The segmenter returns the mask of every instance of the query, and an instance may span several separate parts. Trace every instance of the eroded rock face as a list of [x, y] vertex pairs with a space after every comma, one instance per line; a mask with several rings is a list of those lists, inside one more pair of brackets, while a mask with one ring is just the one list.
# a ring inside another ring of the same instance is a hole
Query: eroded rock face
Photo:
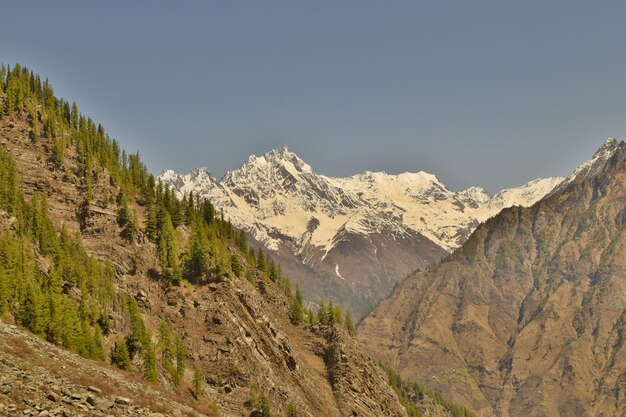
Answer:
[[[220, 409], [227, 414], [239, 415], [246, 407], [245, 403], [251, 398], [250, 387], [254, 384], [266, 390], [277, 414], [286, 413], [286, 407], [292, 401], [303, 415], [348, 416], [354, 411], [360, 416], [403, 416], [405, 413], [378, 366], [362, 353], [355, 340], [341, 329], [325, 326], [310, 328], [290, 325], [286, 312], [286, 300], [280, 290], [269, 285], [265, 294], [261, 294], [254, 285], [245, 280], [218, 282], [192, 291], [181, 288], [170, 289], [165, 302], [151, 301], [153, 315], [164, 319], [185, 336], [190, 354], [201, 366], [207, 376], [207, 390], [209, 397], [218, 399]], [[362, 387], [356, 392], [350, 389], [350, 385]], [[150, 298], [157, 291], [145, 291]]]
[[358, 338], [373, 357], [395, 366], [403, 376], [420, 380], [486, 416], [510, 417], [523, 416], [626, 416], [626, 391], [623, 383], [626, 372], [626, 233], [626, 144], [609, 140], [592, 159], [567, 180], [564, 186], [532, 207], [508, 209], [479, 227], [464, 246], [435, 268], [407, 279], [358, 328]]

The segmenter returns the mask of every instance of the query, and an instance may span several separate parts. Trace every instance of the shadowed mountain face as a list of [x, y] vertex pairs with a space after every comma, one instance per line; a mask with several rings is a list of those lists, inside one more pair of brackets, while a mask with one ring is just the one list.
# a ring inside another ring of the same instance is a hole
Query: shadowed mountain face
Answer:
[[374, 358], [395, 366], [403, 376], [417, 379], [468, 405], [485, 416], [626, 416], [626, 233], [626, 143], [608, 140], [591, 160], [581, 166], [546, 198], [529, 208], [514, 207], [505, 210], [479, 227], [462, 247], [435, 268], [408, 278], [362, 322], [357, 337]]
[[283, 147], [259, 156], [251, 156], [239, 169], [229, 172], [218, 182], [205, 167], [184, 175], [166, 170], [159, 178], [174, 189], [180, 196], [191, 193], [207, 198], [227, 215], [236, 226], [245, 230], [283, 264], [286, 273], [302, 286], [308, 299], [332, 298], [349, 307], [360, 317], [391, 291], [395, 283], [417, 270], [434, 264], [464, 242], [478, 224], [506, 207], [513, 205], [530, 205], [554, 188], [563, 179], [555, 178], [534, 181], [519, 188], [504, 190], [493, 196], [477, 186], [460, 192], [451, 191], [433, 175], [424, 172], [393, 174], [366, 172], [345, 178], [333, 178], [318, 174], [287, 147]]

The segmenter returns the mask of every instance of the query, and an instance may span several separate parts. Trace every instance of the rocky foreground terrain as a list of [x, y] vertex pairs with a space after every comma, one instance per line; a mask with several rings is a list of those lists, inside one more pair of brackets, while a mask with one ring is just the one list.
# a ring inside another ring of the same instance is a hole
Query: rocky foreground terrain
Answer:
[[184, 403], [191, 401], [181, 396], [179, 401], [156, 387], [146, 383], [129, 373], [123, 373], [108, 365], [82, 359], [76, 355], [48, 343], [14, 326], [0, 322], [0, 416], [147, 416], [151, 417], [217, 415], [213, 412], [201, 413]]

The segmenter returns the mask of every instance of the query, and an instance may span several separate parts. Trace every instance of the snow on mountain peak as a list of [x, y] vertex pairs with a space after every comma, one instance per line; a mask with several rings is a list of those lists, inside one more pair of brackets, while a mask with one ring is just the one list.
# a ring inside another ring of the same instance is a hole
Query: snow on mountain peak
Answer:
[[305, 253], [310, 245], [321, 248], [326, 254], [339, 240], [334, 239], [345, 231], [362, 234], [386, 232], [395, 237], [417, 232], [449, 251], [461, 245], [479, 223], [496, 214], [503, 208], [513, 205], [530, 206], [551, 190], [562, 179], [556, 178], [534, 181], [521, 187], [501, 191], [492, 197], [481, 187], [472, 187], [460, 192], [452, 192], [434, 175], [422, 171], [393, 174], [366, 171], [346, 178], [329, 177], [318, 174], [285, 145], [259, 156], [252, 155], [240, 168], [228, 172], [217, 182], [206, 168], [200, 168], [182, 176], [168, 169], [159, 177], [163, 182], [172, 186], [181, 195], [191, 191], [209, 199], [231, 219], [234, 225], [243, 229], [272, 250], [287, 242], [295, 253]]
[[590, 159], [579, 166], [555, 188], [549, 194], [553, 194], [568, 186], [569, 184], [581, 182], [588, 178], [592, 177], [602, 170], [607, 161], [614, 155], [617, 150], [625, 141], [620, 142], [613, 137], [609, 137]]
[[475, 186], [473, 186], [459, 192], [459, 196], [464, 200], [473, 201], [480, 204], [484, 204], [488, 202], [492, 197], [484, 188]]

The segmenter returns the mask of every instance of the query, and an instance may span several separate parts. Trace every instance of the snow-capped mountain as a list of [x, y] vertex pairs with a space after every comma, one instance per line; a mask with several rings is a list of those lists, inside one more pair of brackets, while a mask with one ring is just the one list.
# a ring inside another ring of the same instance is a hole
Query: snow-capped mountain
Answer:
[[[512, 205], [530, 206], [548, 193], [564, 179], [558, 177], [536, 180], [517, 188], [504, 190], [492, 196], [482, 188], [474, 187], [459, 192], [451, 191], [433, 175], [423, 172], [392, 175], [382, 172], [365, 172], [346, 178], [336, 178], [318, 174], [287, 147], [281, 147], [260, 156], [251, 156], [239, 169], [227, 172], [221, 180], [216, 180], [206, 168], [197, 168], [184, 176], [168, 169], [158, 177], [165, 184], [170, 186], [180, 195], [192, 193], [209, 199], [219, 209], [223, 209], [234, 225], [245, 230], [261, 244], [283, 257], [282, 262], [289, 264], [284, 257], [316, 272], [326, 271], [326, 279], [343, 281], [340, 285], [357, 294], [365, 304], [351, 307], [358, 313], [385, 295], [397, 281], [413, 270], [430, 265], [462, 244], [479, 223]], [[329, 290], [320, 295], [342, 298]], [[293, 271], [300, 276], [303, 271]]]
[[564, 179], [560, 177], [535, 180], [516, 188], [505, 189], [492, 196], [480, 187], [472, 187], [459, 192], [451, 191], [433, 175], [423, 172], [392, 175], [382, 172], [363, 172], [347, 178], [337, 178], [316, 174], [312, 168], [285, 146], [260, 156], [251, 156], [239, 169], [227, 172], [221, 180], [216, 180], [207, 168], [196, 168], [184, 176], [168, 169], [158, 177], [163, 183], [171, 186], [181, 196], [190, 192], [208, 198], [219, 208], [223, 208], [236, 226], [244, 229], [269, 248], [275, 250], [283, 243], [278, 234], [299, 240], [308, 233], [313, 245], [329, 249], [337, 232], [343, 228], [363, 233], [388, 229], [402, 235], [409, 229], [420, 233], [450, 252], [461, 245], [477, 224], [496, 214], [504, 208], [516, 205], [530, 206], [547, 194]]
[[589, 160], [579, 166], [550, 192], [551, 195], [559, 192], [572, 184], [580, 183], [586, 179], [592, 177], [602, 170], [607, 162], [612, 158], [620, 146], [620, 142], [615, 137], [609, 137], [603, 144], [594, 154]]

